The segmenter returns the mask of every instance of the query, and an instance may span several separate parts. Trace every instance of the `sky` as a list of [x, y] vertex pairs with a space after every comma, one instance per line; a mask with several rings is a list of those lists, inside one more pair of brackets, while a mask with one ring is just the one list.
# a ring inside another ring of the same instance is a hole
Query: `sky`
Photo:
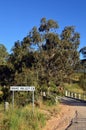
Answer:
[[79, 49], [85, 46], [86, 46], [86, 0], [0, 0], [0, 44], [2, 44], [6, 47], [8, 52], [10, 53], [12, 48], [14, 44], [17, 40], [22, 41], [25, 36], [27, 36], [30, 31], [33, 27], [33, 26], [37, 26], [37, 28], [40, 24], [40, 22], [41, 18], [46, 17], [46, 19], [52, 19], [58, 22], [59, 26], [58, 32], [61, 32], [64, 28], [66, 26], [75, 26], [75, 30], [80, 33], [81, 38], [80, 39], [80, 44]]

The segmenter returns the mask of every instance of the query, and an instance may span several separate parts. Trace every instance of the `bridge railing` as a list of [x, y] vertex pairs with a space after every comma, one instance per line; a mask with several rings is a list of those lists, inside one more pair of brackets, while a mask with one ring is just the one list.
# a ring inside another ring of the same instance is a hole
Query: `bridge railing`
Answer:
[[70, 97], [76, 99], [84, 101], [86, 101], [86, 93], [78, 93], [67, 90], [65, 90], [65, 95], [66, 97]]

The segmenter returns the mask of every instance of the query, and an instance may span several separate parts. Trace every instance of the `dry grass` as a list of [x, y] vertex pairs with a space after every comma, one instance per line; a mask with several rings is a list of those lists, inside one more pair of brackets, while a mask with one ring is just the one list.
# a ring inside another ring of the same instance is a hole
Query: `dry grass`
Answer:
[[28, 106], [21, 108], [16, 108], [13, 110], [11, 109], [5, 112], [3, 111], [4, 112], [0, 112], [0, 120], [1, 118], [0, 123], [0, 130], [39, 130], [45, 125], [46, 115], [45, 117], [44, 113], [41, 113], [38, 108], [35, 108], [34, 112], [33, 114], [32, 107], [33, 106], [29, 105]]

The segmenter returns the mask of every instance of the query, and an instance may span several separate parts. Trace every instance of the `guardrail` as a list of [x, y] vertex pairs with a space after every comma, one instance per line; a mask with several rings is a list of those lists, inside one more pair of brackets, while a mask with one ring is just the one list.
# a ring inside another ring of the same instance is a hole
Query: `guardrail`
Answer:
[[83, 93], [76, 93], [71, 91], [65, 90], [65, 96], [68, 97], [80, 100], [85, 101], [86, 101], [86, 94], [85, 93], [81, 94]]

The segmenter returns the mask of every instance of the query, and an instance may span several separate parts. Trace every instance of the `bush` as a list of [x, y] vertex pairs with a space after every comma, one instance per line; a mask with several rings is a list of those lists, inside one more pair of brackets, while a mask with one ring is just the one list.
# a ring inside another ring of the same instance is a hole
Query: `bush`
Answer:
[[49, 105], [47, 106], [55, 105], [56, 104], [55, 97], [54, 95], [46, 95], [48, 96], [43, 97], [44, 104]]

